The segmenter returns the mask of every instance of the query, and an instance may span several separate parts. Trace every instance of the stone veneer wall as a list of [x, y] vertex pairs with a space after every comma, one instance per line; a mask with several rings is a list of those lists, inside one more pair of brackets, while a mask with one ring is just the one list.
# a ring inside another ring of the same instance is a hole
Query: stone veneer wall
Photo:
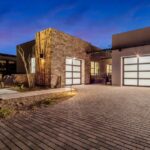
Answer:
[[88, 43], [79, 39], [59, 31], [53, 29], [52, 32], [52, 55], [51, 70], [51, 74], [53, 75], [57, 75], [61, 77], [61, 86], [65, 86], [65, 61], [66, 57], [76, 58], [79, 59], [84, 60], [84, 65], [85, 63], [84, 70], [85, 70], [84, 75], [84, 82], [85, 84], [89, 84], [90, 82], [90, 56], [85, 52], [90, 51], [91, 51], [93, 47]]
[[[36, 68], [36, 83], [40, 85], [42, 84], [45, 85], [49, 86], [54, 87], [53, 81], [54, 82], [56, 82], [56, 77], [58, 77], [60, 82], [61, 87], [65, 86], [65, 61], [66, 57], [75, 57], [75, 58], [84, 60], [85, 66], [85, 84], [91, 83], [90, 82], [90, 56], [85, 52], [89, 51], [97, 49], [97, 48], [82, 40], [61, 32], [54, 29], [47, 29], [45, 30], [37, 33], [36, 36], [36, 63], [37, 61]], [[40, 56], [41, 53], [44, 54], [44, 61], [42, 64], [42, 59], [41, 61]]]
[[[35, 47], [36, 69], [36, 83], [37, 85], [50, 86], [51, 84], [51, 57], [52, 47], [51, 43], [52, 35], [52, 30], [50, 29], [46, 29], [48, 30], [44, 30], [40, 32], [36, 33], [36, 42]], [[43, 58], [41, 58], [41, 55], [43, 55]]]

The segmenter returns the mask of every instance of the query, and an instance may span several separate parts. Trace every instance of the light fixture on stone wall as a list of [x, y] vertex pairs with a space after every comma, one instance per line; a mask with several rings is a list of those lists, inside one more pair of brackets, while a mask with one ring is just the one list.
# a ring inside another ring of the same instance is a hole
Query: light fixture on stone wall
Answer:
[[45, 63], [45, 58], [43, 53], [40, 53], [40, 58], [41, 62], [40, 60], [42, 67]]
[[40, 53], [40, 59], [44, 59], [44, 54], [42, 53]]

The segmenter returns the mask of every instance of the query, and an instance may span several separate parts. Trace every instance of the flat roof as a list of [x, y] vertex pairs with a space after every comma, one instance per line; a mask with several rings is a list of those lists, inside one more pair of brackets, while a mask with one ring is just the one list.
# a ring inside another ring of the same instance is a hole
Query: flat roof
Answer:
[[150, 27], [145, 27], [147, 28], [139, 29], [135, 30], [121, 33], [117, 34], [113, 34], [112, 37], [112, 48], [114, 49], [125, 48], [138, 46], [149, 45], [150, 43]]
[[16, 57], [16, 55], [10, 54], [0, 53], [0, 56], [12, 57]]

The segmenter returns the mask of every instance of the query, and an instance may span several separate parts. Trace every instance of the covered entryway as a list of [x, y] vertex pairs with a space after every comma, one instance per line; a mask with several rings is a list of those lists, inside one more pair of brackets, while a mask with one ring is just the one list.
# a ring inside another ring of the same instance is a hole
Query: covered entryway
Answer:
[[150, 86], [150, 56], [147, 55], [145, 56], [127, 57], [124, 57], [123, 60], [123, 85], [134, 86]]
[[66, 68], [65, 66], [66, 70], [66, 74], [65, 72], [66, 76], [66, 85], [80, 85], [81, 83], [81, 74], [82, 66], [81, 68], [82, 64], [82, 61], [78, 59], [74, 58], [66, 58]]

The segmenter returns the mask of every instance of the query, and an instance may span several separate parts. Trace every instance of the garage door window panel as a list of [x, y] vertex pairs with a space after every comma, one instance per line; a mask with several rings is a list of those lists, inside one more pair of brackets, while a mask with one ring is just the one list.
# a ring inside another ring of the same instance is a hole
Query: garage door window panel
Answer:
[[73, 74], [73, 78], [80, 78], [81, 77], [80, 72], [78, 73], [79, 72], [74, 72]]
[[142, 56], [144, 57], [139, 57], [139, 63], [150, 63], [150, 56]]
[[66, 71], [72, 71], [72, 66], [70, 65], [66, 65]]
[[139, 78], [149, 78], [150, 80], [150, 72], [139, 72]]
[[137, 58], [135, 57], [133, 58], [124, 58], [124, 64], [137, 64]]
[[124, 72], [124, 77], [127, 78], [137, 78], [138, 76], [137, 72]]
[[72, 59], [71, 58], [67, 58], [66, 60], [66, 64], [71, 65], [72, 65]]
[[137, 65], [124, 65], [124, 71], [137, 71], [138, 67]]
[[80, 66], [74, 66], [73, 69], [74, 72], [80, 72], [81, 69]]
[[73, 79], [73, 84], [80, 84], [80, 79]]
[[139, 64], [139, 71], [150, 71], [150, 64]]
[[148, 79], [140, 79], [139, 82], [139, 86], [150, 86], [150, 79], [146, 80]]
[[138, 84], [137, 79], [124, 79], [124, 84], [127, 85], [132, 85], [137, 86], [137, 82]]

